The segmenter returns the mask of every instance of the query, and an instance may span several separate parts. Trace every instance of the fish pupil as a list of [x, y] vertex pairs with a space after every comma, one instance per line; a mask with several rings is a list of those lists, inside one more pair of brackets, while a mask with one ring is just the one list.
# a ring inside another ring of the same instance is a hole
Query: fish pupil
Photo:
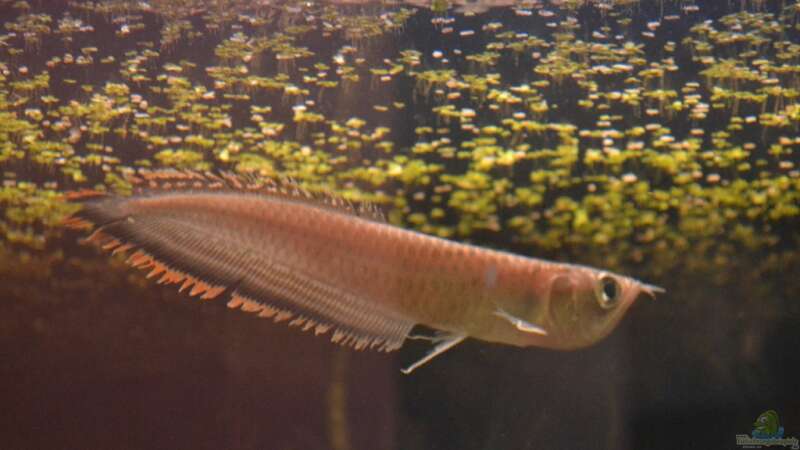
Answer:
[[603, 277], [601, 280], [601, 306], [608, 309], [616, 305], [620, 292], [619, 286], [616, 280], [611, 277]]

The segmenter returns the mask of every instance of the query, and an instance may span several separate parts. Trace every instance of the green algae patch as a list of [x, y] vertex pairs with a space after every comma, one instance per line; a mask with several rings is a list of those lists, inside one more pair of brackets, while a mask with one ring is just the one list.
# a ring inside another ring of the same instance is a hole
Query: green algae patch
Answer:
[[[485, 20], [480, 29], [468, 29], [466, 18], [483, 12], [439, 1], [429, 27], [439, 47], [426, 53], [405, 30], [409, 21], [423, 16], [418, 9], [383, 4], [380, 13], [313, 2], [291, 2], [266, 9], [247, 0], [71, 3], [57, 16], [40, 4], [17, 2], [0, 36], [0, 166], [3, 173], [2, 238], [41, 249], [48, 236], [58, 234], [57, 218], [70, 212], [62, 193], [85, 188], [131, 193], [125, 178], [139, 168], [166, 168], [238, 172], [292, 178], [311, 189], [323, 188], [351, 199], [368, 198], [386, 208], [391, 222], [435, 235], [561, 255], [604, 253], [610, 262], [660, 261], [666, 271], [697, 247], [728, 262], [738, 249], [771, 250], [796, 240], [800, 184], [800, 65], [800, 48], [790, 38], [799, 11], [793, 1], [784, 8], [738, 7], [717, 18], [702, 21], [694, 9], [669, 1], [662, 6], [673, 12], [649, 21], [632, 12], [633, 2], [570, 1], [551, 8], [514, 8], [515, 20]], [[603, 23], [585, 22], [576, 17], [577, 8], [596, 9]], [[686, 21], [679, 37], [667, 34], [667, 20]]]

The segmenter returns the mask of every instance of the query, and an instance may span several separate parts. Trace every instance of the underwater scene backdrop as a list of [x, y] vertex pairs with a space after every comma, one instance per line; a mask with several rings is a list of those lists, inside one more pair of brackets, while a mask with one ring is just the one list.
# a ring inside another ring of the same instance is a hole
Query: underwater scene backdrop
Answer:
[[[800, 87], [800, 3], [788, 0], [526, 0], [409, 2], [220, 0], [0, 1], [0, 448], [384, 449], [738, 448], [736, 435], [800, 437]], [[510, 347], [470, 339], [408, 376], [398, 370], [421, 357], [431, 345], [414, 340], [395, 353], [357, 352], [307, 333], [226, 308], [224, 301], [200, 302], [144, 278], [146, 274], [79, 242], [83, 236], [60, 226], [79, 207], [66, 198], [85, 189], [126, 194], [136, 170], [165, 168], [293, 179], [305, 189], [377, 204], [392, 224], [449, 239], [540, 258], [589, 265], [636, 277], [667, 289], [656, 301], [639, 299], [609, 338], [592, 347], [572, 352]]]

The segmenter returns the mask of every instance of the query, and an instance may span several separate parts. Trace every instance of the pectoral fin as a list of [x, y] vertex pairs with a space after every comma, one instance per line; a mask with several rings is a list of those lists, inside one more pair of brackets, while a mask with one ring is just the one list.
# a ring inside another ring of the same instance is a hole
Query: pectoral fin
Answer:
[[493, 313], [496, 315], [506, 320], [516, 327], [516, 329], [523, 332], [537, 334], [545, 336], [548, 334], [546, 330], [539, 326], [526, 321], [522, 319], [518, 318], [499, 308]]
[[440, 354], [441, 354], [463, 341], [468, 336], [464, 335], [446, 335], [440, 338], [440, 342], [422, 358], [409, 366], [401, 370], [402, 373], [409, 374], [419, 367], [425, 364]]

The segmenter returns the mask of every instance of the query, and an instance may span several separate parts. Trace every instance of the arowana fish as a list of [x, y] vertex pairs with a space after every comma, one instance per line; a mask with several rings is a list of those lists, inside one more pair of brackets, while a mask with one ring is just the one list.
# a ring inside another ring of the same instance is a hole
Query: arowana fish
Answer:
[[387, 352], [400, 348], [417, 323], [441, 331], [432, 340], [437, 344], [425, 357], [403, 370], [406, 374], [469, 337], [510, 345], [570, 349], [589, 346], [610, 333], [640, 293], [653, 296], [664, 290], [627, 277], [584, 266], [552, 262], [451, 241], [388, 225], [374, 207], [355, 206], [332, 195], [312, 194], [293, 183], [233, 175], [170, 170], [139, 173], [130, 177], [135, 189], [133, 197], [105, 196], [85, 200], [82, 210], [65, 222], [67, 226], [94, 231], [87, 240], [115, 253], [130, 252], [128, 262], [135, 267], [149, 270], [148, 277], [158, 277], [158, 283], [180, 284], [180, 290], [207, 300], [225, 295], [229, 308], [239, 309], [320, 334], [330, 333], [332, 341], [358, 349], [373, 348]]

